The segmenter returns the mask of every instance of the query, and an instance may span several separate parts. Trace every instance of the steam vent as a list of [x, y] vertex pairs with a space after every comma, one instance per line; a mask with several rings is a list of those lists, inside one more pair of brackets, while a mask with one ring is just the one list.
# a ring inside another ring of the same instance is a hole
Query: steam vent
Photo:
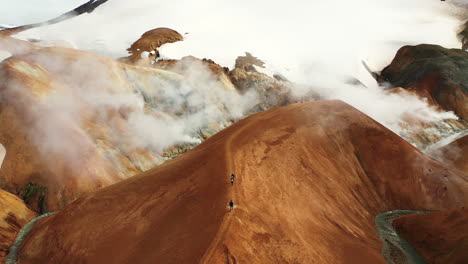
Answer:
[[468, 1], [328, 0], [301, 0], [284, 3], [261, 0], [224, 2], [200, 1], [92, 0], [44, 1], [34, 6], [26, 0], [15, 0], [0, 8], [0, 264], [220, 264], [312, 264], [468, 264]]

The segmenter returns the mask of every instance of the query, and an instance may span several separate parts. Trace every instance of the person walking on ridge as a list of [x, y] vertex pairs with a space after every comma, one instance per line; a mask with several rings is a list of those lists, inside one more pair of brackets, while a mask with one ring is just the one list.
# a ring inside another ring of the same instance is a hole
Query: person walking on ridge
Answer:
[[235, 178], [235, 174], [233, 172], [231, 175], [231, 185], [235, 184], [234, 183]]
[[234, 203], [232, 199], [229, 203], [230, 211], [232, 211], [234, 207]]

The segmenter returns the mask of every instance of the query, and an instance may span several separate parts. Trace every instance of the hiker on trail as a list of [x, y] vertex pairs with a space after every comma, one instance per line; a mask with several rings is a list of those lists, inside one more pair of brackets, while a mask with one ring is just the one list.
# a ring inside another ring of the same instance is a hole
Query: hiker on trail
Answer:
[[231, 185], [235, 184], [234, 183], [235, 178], [235, 174], [233, 172], [231, 175]]
[[229, 203], [230, 210], [232, 211], [234, 207], [234, 203], [232, 199]]

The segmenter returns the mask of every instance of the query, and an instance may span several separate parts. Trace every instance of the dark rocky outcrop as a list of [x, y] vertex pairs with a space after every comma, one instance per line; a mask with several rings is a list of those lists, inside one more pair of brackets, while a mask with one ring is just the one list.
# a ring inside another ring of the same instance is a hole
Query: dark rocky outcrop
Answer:
[[453, 111], [459, 117], [466, 120], [468, 117], [468, 103], [467, 99], [468, 89], [468, 76], [466, 73], [468, 70], [468, 53], [459, 49], [448, 49], [435, 45], [422, 44], [415, 46], [403, 46], [397, 53], [391, 64], [382, 71], [381, 76], [395, 87], [401, 87], [413, 91], [420, 96], [426, 98], [429, 103], [439, 106], [443, 109], [449, 111]]

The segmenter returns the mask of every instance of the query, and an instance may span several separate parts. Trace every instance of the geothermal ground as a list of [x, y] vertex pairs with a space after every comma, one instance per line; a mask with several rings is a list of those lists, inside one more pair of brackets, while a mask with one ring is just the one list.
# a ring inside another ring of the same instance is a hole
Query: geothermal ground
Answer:
[[[93, 0], [73, 6], [49, 2], [47, 16], [34, 21], [0, 12], [0, 22], [11, 26], [0, 27], [0, 263], [15, 264], [60, 263], [232, 263], [468, 263], [468, 101], [468, 66], [465, 1], [408, 2], [359, 0], [352, 4], [338, 0], [320, 4], [316, 1], [298, 1], [285, 6], [254, 0], [248, 5], [239, 1], [217, 9], [206, 0], [193, 5], [175, 0], [170, 8], [163, 3], [156, 8], [152, 1], [138, 0], [139, 8], [130, 8], [121, 0]], [[333, 22], [320, 16], [329, 13], [338, 14]], [[159, 13], [157, 25], [147, 26]], [[335, 4], [347, 12], [336, 10]]]

